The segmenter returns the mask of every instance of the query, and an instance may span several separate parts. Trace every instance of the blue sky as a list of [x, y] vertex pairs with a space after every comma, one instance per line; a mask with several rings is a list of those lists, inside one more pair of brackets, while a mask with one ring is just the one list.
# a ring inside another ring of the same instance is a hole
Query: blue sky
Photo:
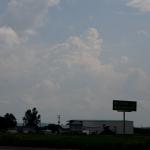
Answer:
[[150, 86], [150, 71], [149, 66], [150, 46], [149, 42], [150, 38], [150, 0], [58, 0], [0, 0], [0, 93], [0, 114], [3, 115], [8, 112], [16, 114], [15, 115], [20, 123], [27, 108], [37, 107], [42, 116], [42, 122], [56, 122], [58, 113], [62, 115], [62, 121], [73, 119], [110, 119], [118, 120], [122, 119], [122, 114], [112, 111], [112, 99], [135, 100], [138, 102], [137, 112], [127, 114], [127, 119], [134, 121], [136, 126], [150, 126], [150, 121], [147, 119], [150, 112], [150, 96], [149, 92]]

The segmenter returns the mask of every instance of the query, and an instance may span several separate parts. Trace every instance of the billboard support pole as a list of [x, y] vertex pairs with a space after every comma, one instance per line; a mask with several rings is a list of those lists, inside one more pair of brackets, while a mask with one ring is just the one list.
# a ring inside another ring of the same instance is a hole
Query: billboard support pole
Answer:
[[135, 101], [131, 101], [117, 100], [113, 100], [113, 110], [116, 110], [120, 112], [123, 112], [123, 118], [122, 127], [123, 135], [127, 134], [126, 133], [126, 126], [125, 117], [125, 113], [128, 112], [136, 111], [137, 107], [137, 102]]
[[124, 136], [126, 132], [125, 119], [125, 111], [123, 111], [123, 134]]

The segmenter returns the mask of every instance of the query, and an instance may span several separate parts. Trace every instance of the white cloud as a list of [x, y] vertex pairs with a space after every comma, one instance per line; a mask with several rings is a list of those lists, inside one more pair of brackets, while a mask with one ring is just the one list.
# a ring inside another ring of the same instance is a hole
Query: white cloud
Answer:
[[36, 29], [44, 25], [46, 21], [47, 17], [48, 11], [51, 7], [58, 5], [60, 2], [60, 0], [9, 0], [8, 3], [7, 7], [1, 16], [0, 22], [0, 26], [8, 26], [12, 28], [19, 36], [27, 36], [26, 33], [30, 31], [30, 33], [34, 31], [34, 33]]
[[[9, 111], [21, 113], [29, 107], [36, 106], [41, 110], [43, 120], [46, 121], [49, 119], [53, 121], [58, 113], [59, 112], [64, 115], [64, 119], [81, 118], [110, 119], [109, 117], [116, 119], [116, 117], [112, 111], [112, 99], [126, 99], [135, 97], [142, 97], [148, 100], [150, 96], [148, 89], [150, 88], [150, 75], [139, 68], [132, 67], [130, 57], [124, 55], [107, 63], [102, 63], [103, 41], [101, 34], [96, 28], [89, 28], [86, 32], [79, 35], [68, 37], [64, 42], [51, 45], [41, 45], [35, 42], [33, 46], [31, 41], [22, 42], [30, 37], [38, 34], [38, 28], [45, 24], [48, 12], [50, 8], [58, 5], [62, 1], [58, 0], [9, 0], [8, 3], [7, 8], [0, 17], [0, 99], [0, 113], [3, 113], [9, 110]], [[142, 11], [149, 11], [149, 1], [143, 0], [129, 0], [128, 5], [139, 9]], [[136, 34], [148, 36], [146, 30], [139, 30]], [[105, 113], [105, 118], [102, 117]]]
[[59, 4], [60, 2], [60, 0], [48, 0], [48, 6], [51, 7]]
[[129, 59], [127, 56], [122, 56], [121, 59], [121, 63], [126, 64], [128, 63]]
[[[1, 72], [0, 77], [0, 97], [1, 101], [6, 100], [8, 105], [1, 103], [0, 108], [0, 113], [5, 112], [9, 110], [13, 112], [15, 111], [21, 112], [29, 106], [37, 106], [41, 111], [43, 120], [47, 121], [50, 116], [50, 120], [54, 121], [58, 111], [65, 116], [63, 120], [74, 118], [97, 118], [102, 119], [105, 113], [105, 119], [110, 119], [108, 113], [112, 114], [111, 118], [116, 117], [112, 113], [112, 98], [122, 98], [124, 99], [128, 97], [139, 96], [144, 95], [144, 98], [148, 98], [150, 95], [147, 89], [150, 88], [149, 76], [142, 70], [138, 68], [133, 68], [129, 66], [125, 69], [124, 65], [129, 61], [127, 56], [122, 56], [119, 60], [121, 66], [122, 64], [122, 70], [116, 70], [117, 65], [110, 62], [109, 64], [103, 64], [101, 61], [103, 40], [100, 33], [94, 28], [90, 28], [82, 35], [69, 37], [65, 42], [54, 45], [43, 46], [39, 45], [34, 46], [20, 45], [15, 45], [6, 49], [1, 49], [0, 54], [0, 68]], [[14, 33], [11, 29], [3, 28], [11, 31], [14, 35]]]
[[127, 0], [130, 1], [126, 4], [131, 7], [136, 8], [143, 12], [150, 12], [150, 0]]
[[100, 58], [102, 47], [102, 40], [100, 36], [98, 31], [94, 28], [90, 28], [85, 34], [79, 37], [73, 37], [69, 38], [69, 39], [65, 45], [68, 45], [63, 49], [68, 49], [68, 51], [71, 50], [71, 57], [67, 57], [70, 59], [68, 62], [76, 64], [84, 65], [85, 66], [89, 69], [96, 70], [98, 71], [101, 64], [100, 63]]
[[149, 32], [143, 29], [137, 31], [137, 35], [140, 36], [149, 38], [150, 36]]
[[19, 44], [20, 42], [20, 40], [17, 34], [12, 28], [8, 27], [7, 27], [3, 26], [5, 27], [0, 27], [0, 47], [4, 47], [2, 46], [7, 47], [9, 46], [10, 47], [14, 45], [15, 44]]
[[36, 35], [37, 34], [36, 31], [28, 29], [29, 30], [27, 30], [24, 32], [28, 35]]

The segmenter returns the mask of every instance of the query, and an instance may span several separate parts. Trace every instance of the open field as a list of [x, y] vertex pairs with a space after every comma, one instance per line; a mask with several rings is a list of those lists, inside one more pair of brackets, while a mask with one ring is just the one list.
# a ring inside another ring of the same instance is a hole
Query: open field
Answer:
[[120, 136], [110, 136], [98, 135], [100, 136], [92, 135], [88, 136], [84, 135], [53, 135], [35, 134], [0, 134], [0, 145], [3, 146], [11, 146], [30, 147], [34, 147], [57, 148], [61, 148], [68, 149], [66, 148], [79, 149], [110, 149], [118, 149], [123, 150], [128, 149], [142, 149], [140, 150], [146, 149], [150, 149], [150, 135], [143, 136], [143, 135]]

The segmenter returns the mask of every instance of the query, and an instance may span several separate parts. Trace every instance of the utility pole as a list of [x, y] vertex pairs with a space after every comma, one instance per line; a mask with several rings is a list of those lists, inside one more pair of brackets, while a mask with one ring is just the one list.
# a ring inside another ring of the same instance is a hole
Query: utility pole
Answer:
[[58, 116], [57, 114], [58, 121], [58, 125], [60, 125], [61, 121], [60, 122], [61, 117], [60, 113]]
[[127, 134], [126, 133], [126, 129], [125, 120], [125, 111], [123, 111], [123, 135]]

